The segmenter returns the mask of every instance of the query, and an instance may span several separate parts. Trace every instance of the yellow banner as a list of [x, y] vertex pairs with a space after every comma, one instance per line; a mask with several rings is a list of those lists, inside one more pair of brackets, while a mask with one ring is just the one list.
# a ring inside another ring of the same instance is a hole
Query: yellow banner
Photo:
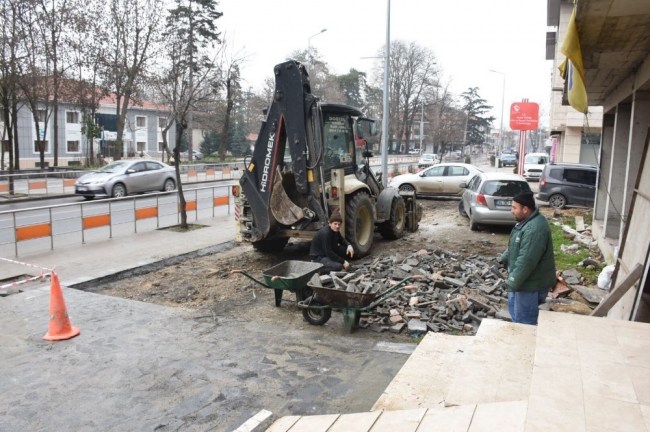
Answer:
[[568, 25], [567, 32], [560, 48], [561, 53], [565, 55], [568, 61], [563, 62], [560, 66], [560, 71], [566, 82], [567, 86], [569, 104], [578, 111], [586, 114], [588, 110], [588, 99], [584, 82], [584, 67], [577, 28], [575, 20], [576, 18], [576, 10], [575, 6]]

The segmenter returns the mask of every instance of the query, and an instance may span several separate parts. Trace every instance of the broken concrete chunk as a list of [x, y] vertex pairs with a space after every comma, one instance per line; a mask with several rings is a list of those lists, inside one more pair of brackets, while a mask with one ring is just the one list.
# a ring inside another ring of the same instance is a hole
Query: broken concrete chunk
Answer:
[[426, 323], [418, 319], [412, 319], [408, 321], [408, 331], [411, 333], [424, 333], [427, 331], [427, 327]]

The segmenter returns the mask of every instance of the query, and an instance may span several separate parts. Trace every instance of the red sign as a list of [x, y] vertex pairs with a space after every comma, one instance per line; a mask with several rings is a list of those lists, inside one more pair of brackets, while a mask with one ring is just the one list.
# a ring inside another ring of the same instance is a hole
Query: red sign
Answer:
[[535, 130], [538, 128], [539, 114], [539, 106], [537, 103], [525, 102], [516, 102], [511, 105], [510, 114], [510, 129], [523, 131], [530, 130]]

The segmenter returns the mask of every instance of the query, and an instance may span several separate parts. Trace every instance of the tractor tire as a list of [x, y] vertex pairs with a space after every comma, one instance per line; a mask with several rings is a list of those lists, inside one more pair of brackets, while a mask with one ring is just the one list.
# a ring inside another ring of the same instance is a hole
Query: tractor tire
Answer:
[[375, 225], [373, 204], [369, 196], [366, 192], [359, 192], [351, 197], [346, 204], [345, 239], [353, 246], [355, 253], [355, 258], [366, 256], [369, 252], [372, 246], [374, 239], [374, 231]]
[[395, 196], [392, 201], [389, 221], [387, 220], [379, 225], [379, 233], [386, 239], [392, 240], [401, 238], [404, 232], [406, 221], [406, 206], [404, 200], [401, 196]]
[[259, 252], [268, 253], [277, 253], [282, 251], [287, 244], [289, 239], [288, 237], [276, 237], [278, 238], [267, 239], [255, 242], [252, 243], [254, 249]]

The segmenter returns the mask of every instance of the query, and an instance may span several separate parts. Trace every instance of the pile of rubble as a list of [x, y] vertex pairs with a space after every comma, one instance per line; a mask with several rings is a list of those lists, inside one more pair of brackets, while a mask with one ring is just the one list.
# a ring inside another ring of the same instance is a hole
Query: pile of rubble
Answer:
[[[506, 270], [497, 262], [496, 258], [476, 255], [468, 256], [454, 252], [438, 250], [433, 251], [421, 250], [407, 256], [396, 254], [358, 261], [352, 272], [334, 272], [327, 275], [315, 276], [309, 284], [348, 292], [346, 296], [356, 308], [362, 298], [360, 326], [372, 329], [379, 332], [388, 331], [399, 333], [406, 331], [415, 335], [428, 332], [460, 332], [474, 335], [483, 318], [490, 317], [510, 320], [507, 308]], [[544, 307], [555, 311], [588, 314], [605, 297], [605, 291], [584, 286], [584, 280], [578, 270], [570, 269], [561, 273], [567, 287], [558, 295], [550, 294], [551, 298]]]
[[[343, 290], [353, 294], [376, 293], [376, 300], [382, 299], [374, 308], [362, 308], [360, 325], [377, 331], [408, 332], [412, 334], [424, 333], [428, 331], [475, 333], [482, 319], [486, 317], [507, 318], [507, 292], [505, 270], [499, 266], [495, 257], [468, 256], [448, 251], [437, 250], [433, 251], [422, 250], [407, 256], [396, 254], [357, 262], [351, 273], [333, 273], [322, 276], [312, 283], [328, 288]], [[398, 289], [390, 290], [397, 284], [402, 284]]]

